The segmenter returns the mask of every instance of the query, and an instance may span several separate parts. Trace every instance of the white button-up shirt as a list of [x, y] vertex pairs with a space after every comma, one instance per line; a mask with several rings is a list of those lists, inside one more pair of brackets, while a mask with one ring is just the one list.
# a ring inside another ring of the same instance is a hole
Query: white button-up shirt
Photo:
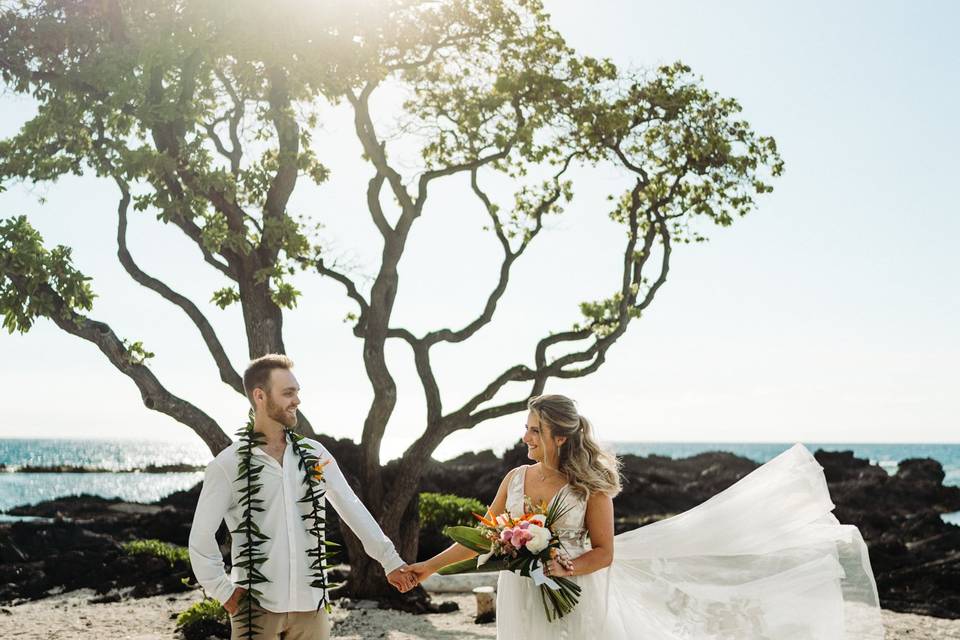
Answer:
[[[297, 503], [305, 494], [304, 473], [298, 466], [298, 457], [288, 441], [281, 464], [258, 447], [253, 449], [254, 462], [264, 466], [259, 479], [262, 488], [256, 497], [265, 501], [260, 505], [265, 511], [254, 513], [255, 522], [269, 539], [262, 542], [259, 548], [267, 558], [259, 569], [270, 581], [256, 585], [262, 593], [260, 603], [263, 608], [276, 613], [316, 610], [323, 592], [311, 586], [309, 549], [315, 548], [318, 540], [307, 531], [313, 520], [301, 519], [313, 509], [309, 503]], [[223, 602], [227, 601], [246, 576], [246, 572], [235, 564], [227, 576], [215, 535], [222, 520], [231, 531], [237, 528], [243, 515], [238, 482], [239, 443], [234, 443], [225, 449], [207, 466], [189, 537], [189, 554], [194, 574], [209, 595]], [[317, 441], [305, 438], [320, 461], [331, 460], [323, 469], [325, 496], [362, 543], [366, 553], [379, 562], [387, 574], [404, 564], [393, 544], [352, 490], [331, 454]], [[244, 536], [232, 535], [231, 558], [239, 558]]]

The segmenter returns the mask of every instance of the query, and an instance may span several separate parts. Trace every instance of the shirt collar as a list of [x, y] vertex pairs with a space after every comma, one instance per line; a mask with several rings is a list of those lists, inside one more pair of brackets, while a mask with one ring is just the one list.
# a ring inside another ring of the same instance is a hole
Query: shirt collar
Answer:
[[[275, 458], [265, 452], [260, 446], [252, 447], [252, 453], [263, 458], [268, 462], [280, 468], [281, 466]], [[282, 467], [287, 468], [287, 460], [292, 452], [292, 446], [288, 441], [284, 449], [283, 457], [284, 463]]]

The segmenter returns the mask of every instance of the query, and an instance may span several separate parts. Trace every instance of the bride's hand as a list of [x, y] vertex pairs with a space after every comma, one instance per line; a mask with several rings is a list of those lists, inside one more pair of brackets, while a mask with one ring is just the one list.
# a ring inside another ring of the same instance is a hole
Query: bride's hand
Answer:
[[573, 576], [573, 564], [571, 560], [562, 555], [558, 555], [552, 559], [546, 564], [544, 572], [546, 576], [560, 577]]
[[417, 562], [419, 563], [410, 564], [407, 570], [415, 575], [418, 583], [422, 583], [427, 578], [435, 572], [435, 570], [428, 566], [428, 562]]

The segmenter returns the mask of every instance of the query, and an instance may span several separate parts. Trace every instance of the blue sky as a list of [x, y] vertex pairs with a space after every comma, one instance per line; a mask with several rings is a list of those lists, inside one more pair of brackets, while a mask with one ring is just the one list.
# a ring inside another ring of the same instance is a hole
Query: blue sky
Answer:
[[[711, 231], [711, 242], [676, 251], [669, 281], [650, 310], [612, 350], [606, 365], [591, 378], [555, 383], [547, 390], [572, 395], [607, 440], [960, 442], [960, 337], [960, 253], [953, 247], [960, 234], [953, 161], [960, 139], [956, 108], [960, 94], [960, 47], [951, 28], [960, 22], [960, 6], [949, 2], [893, 3], [639, 2], [549, 2], [556, 26], [581, 53], [610, 57], [623, 66], [646, 67], [683, 59], [717, 92], [737, 98], [757, 131], [777, 137], [788, 170], [755, 212], [729, 229]], [[169, 388], [207, 410], [231, 433], [243, 418], [243, 399], [222, 385], [192, 325], [167, 303], [130, 281], [115, 259], [115, 192], [109, 183], [70, 177], [50, 186], [13, 189], [2, 196], [2, 216], [26, 213], [50, 243], [70, 244], [99, 296], [92, 315], [158, 353], [152, 366]], [[527, 360], [534, 340], [575, 320], [577, 301], [605, 296], [614, 288], [620, 232], [606, 220], [604, 194], [621, 189], [620, 177], [603, 171], [578, 173], [575, 201], [521, 261], [497, 321], [471, 344], [436, 349], [446, 402], [453, 407], [511, 363]], [[0, 382], [6, 391], [0, 435], [193, 438], [187, 428], [142, 407], [137, 390], [93, 348], [43, 320], [28, 335], [0, 335]], [[482, 213], [462, 203], [463, 183], [444, 184], [414, 231], [402, 270], [396, 320], [416, 330], [462, 324], [477, 313], [496, 276], [497, 244], [482, 232]], [[304, 408], [315, 424], [333, 435], [358, 437], [370, 392], [360, 361], [360, 349], [342, 319], [352, 307], [335, 284], [308, 275], [296, 282], [306, 295], [298, 310], [287, 316], [287, 346], [304, 390]], [[368, 174], [342, 113], [333, 111], [317, 142], [335, 171], [330, 185], [296, 194], [293, 210], [317, 215], [334, 247], [363, 273], [371, 269], [380, 246], [362, 207], [362, 189]], [[179, 235], [143, 214], [132, 220], [130, 245], [140, 266], [201, 303], [222, 283]], [[398, 344], [391, 352], [401, 397], [383, 449], [386, 457], [399, 453], [419, 432], [424, 407], [407, 349]], [[511, 443], [520, 435], [521, 415], [484, 424], [445, 442], [438, 455]], [[243, 367], [246, 353], [238, 310], [206, 307], [237, 367]], [[30, 102], [2, 95], [0, 133], [7, 134], [31, 112]]]

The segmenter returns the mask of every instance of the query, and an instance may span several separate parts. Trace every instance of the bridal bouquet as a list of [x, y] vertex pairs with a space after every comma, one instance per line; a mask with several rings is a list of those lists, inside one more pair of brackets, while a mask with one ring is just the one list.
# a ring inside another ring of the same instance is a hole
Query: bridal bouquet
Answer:
[[544, 575], [544, 566], [560, 553], [561, 542], [552, 531], [553, 524], [568, 511], [557, 496], [548, 508], [544, 505], [515, 518], [507, 514], [496, 516], [489, 512], [484, 517], [474, 513], [479, 522], [476, 526], [457, 526], [444, 528], [443, 533], [455, 541], [480, 554], [476, 560], [470, 559], [443, 567], [438, 573], [446, 575], [507, 570], [531, 578], [539, 588], [548, 621], [553, 621], [572, 611], [578, 600], [581, 589], [575, 582], [565, 577]]

